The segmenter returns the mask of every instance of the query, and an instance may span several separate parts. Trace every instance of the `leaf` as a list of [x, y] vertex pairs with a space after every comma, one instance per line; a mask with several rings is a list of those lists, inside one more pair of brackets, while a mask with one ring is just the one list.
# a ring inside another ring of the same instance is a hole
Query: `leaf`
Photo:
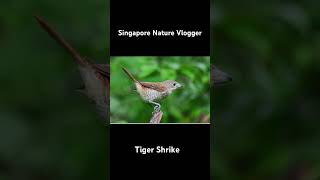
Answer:
[[148, 65], [144, 65], [142, 66], [141, 67], [141, 72], [139, 73], [139, 77], [142, 78], [149, 76], [151, 74], [157, 70], [157, 66], [151, 65], [153, 66]]
[[181, 72], [182, 74], [186, 75], [189, 79], [194, 80], [195, 79], [195, 75], [194, 74], [191, 70], [187, 69], [182, 69]]

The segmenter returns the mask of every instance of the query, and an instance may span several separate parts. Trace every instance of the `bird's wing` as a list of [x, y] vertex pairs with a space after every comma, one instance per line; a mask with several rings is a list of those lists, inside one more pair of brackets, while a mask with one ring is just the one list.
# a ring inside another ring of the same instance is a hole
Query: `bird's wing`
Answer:
[[165, 92], [167, 88], [163, 85], [159, 83], [151, 82], [140, 82], [142, 86], [143, 86], [147, 88], [153, 89], [160, 92]]
[[94, 66], [100, 74], [101, 74], [105, 77], [109, 78], [110, 76], [109, 69], [109, 65], [105, 64], [94, 64]]

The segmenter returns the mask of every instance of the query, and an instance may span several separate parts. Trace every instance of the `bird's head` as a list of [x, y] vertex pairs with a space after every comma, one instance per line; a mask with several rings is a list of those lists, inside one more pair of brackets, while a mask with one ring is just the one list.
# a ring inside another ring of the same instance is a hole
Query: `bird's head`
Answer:
[[170, 92], [177, 89], [182, 87], [183, 86], [179, 83], [173, 80], [167, 80], [163, 82], [166, 87]]

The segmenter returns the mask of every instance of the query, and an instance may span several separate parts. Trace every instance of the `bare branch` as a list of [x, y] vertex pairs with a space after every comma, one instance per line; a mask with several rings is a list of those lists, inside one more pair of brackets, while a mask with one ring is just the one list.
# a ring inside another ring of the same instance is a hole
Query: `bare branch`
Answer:
[[160, 122], [162, 118], [163, 112], [159, 110], [160, 111], [157, 111], [153, 112], [153, 115], [151, 119], [150, 120], [151, 125], [152, 124], [156, 124], [160, 123]]

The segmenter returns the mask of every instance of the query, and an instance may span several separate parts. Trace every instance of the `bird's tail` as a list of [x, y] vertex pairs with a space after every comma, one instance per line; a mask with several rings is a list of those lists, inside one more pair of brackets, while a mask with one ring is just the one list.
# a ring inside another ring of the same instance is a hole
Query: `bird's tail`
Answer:
[[76, 62], [81, 65], [86, 65], [87, 63], [74, 48], [57, 33], [45, 20], [38, 16], [35, 16], [35, 18], [37, 21], [46, 32], [62, 46], [68, 51]]
[[126, 68], [122, 67], [122, 70], [127, 74], [129, 78], [135, 82], [139, 83], [140, 85], [140, 82], [134, 78], [134, 77]]

